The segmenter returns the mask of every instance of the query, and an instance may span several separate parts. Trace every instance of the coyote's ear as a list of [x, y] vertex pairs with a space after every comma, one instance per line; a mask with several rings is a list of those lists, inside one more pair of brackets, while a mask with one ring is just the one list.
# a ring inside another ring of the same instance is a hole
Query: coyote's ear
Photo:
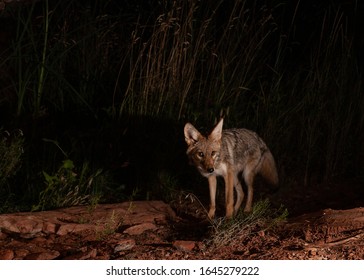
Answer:
[[185, 138], [186, 143], [190, 146], [190, 145], [195, 143], [198, 142], [198, 141], [201, 136], [200, 132], [191, 124], [189, 123], [187, 123], [184, 128], [184, 132]]
[[217, 141], [221, 140], [223, 124], [223, 118], [221, 118], [218, 124], [217, 124], [209, 135], [208, 137], [212, 140]]

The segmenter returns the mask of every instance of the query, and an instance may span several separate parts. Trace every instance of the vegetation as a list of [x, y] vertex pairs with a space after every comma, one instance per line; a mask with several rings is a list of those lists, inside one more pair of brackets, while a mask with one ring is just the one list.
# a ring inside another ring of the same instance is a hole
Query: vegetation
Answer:
[[0, 207], [0, 212], [7, 211], [13, 207], [8, 203], [13, 193], [12, 186], [12, 180], [21, 166], [22, 157], [23, 153], [23, 147], [24, 143], [23, 134], [21, 130], [12, 132], [0, 130], [0, 158], [1, 156], [0, 165], [0, 197], [4, 197]]
[[[186, 175], [189, 171], [185, 160], [182, 127], [187, 120], [208, 128], [223, 114], [227, 127], [240, 126], [255, 130], [266, 140], [277, 160], [283, 186], [292, 183], [306, 185], [318, 182], [328, 182], [334, 178], [357, 178], [363, 173], [364, 99], [361, 75], [362, 69], [358, 59], [360, 43], [355, 36], [355, 21], [360, 15], [358, 7], [344, 7], [334, 1], [330, 4], [307, 1], [196, 1], [53, 1], [43, 0], [20, 6], [7, 5], [0, 15], [2, 26], [6, 26], [0, 35], [0, 96], [1, 139], [0, 156], [6, 159], [0, 170], [0, 205], [11, 204], [23, 209], [44, 209], [81, 202], [88, 203], [84, 198], [97, 197], [97, 201], [114, 201], [128, 197], [137, 190], [140, 198], [161, 198], [161, 186], [184, 188], [193, 184]], [[22, 136], [9, 142], [3, 131], [23, 131]], [[52, 146], [45, 138], [60, 144]]]
[[264, 234], [264, 231], [278, 227], [281, 223], [285, 221], [288, 215], [288, 211], [282, 207], [273, 211], [268, 199], [263, 201], [260, 201], [254, 204], [252, 212], [248, 214], [241, 211], [231, 220], [226, 220], [226, 218], [221, 218], [211, 221], [212, 229], [211, 237], [206, 242], [206, 243], [217, 247], [237, 244], [238, 245], [251, 236], [259, 232]]
[[100, 176], [101, 170], [98, 171], [94, 174], [89, 175], [88, 165], [84, 164], [79, 174], [76, 173], [74, 164], [70, 159], [64, 160], [58, 171], [54, 175], [50, 175], [43, 171], [46, 186], [44, 190], [40, 192], [39, 204], [32, 207], [33, 212], [34, 211], [54, 208], [67, 207], [77, 205], [84, 205], [86, 204], [91, 205], [98, 202], [100, 194], [97, 189], [93, 188], [94, 184], [94, 180]]

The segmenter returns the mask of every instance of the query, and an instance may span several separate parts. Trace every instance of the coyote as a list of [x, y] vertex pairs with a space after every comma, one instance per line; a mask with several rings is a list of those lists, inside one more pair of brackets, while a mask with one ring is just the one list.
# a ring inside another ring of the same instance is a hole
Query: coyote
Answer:
[[[216, 176], [223, 176], [225, 183], [226, 218], [232, 218], [238, 210], [244, 198], [244, 192], [239, 177], [242, 176], [247, 187], [247, 199], [244, 211], [249, 213], [252, 209], [253, 191], [253, 180], [258, 173], [272, 185], [278, 185], [278, 176], [274, 159], [268, 147], [256, 133], [247, 129], [229, 129], [223, 130], [223, 120], [222, 118], [207, 137], [203, 136], [192, 124], [187, 123], [184, 128], [185, 141], [187, 142], [188, 147], [186, 152], [191, 165], [196, 166], [201, 175], [207, 178], [209, 183], [210, 201], [210, 208], [208, 214], [209, 219], [214, 218], [216, 206], [215, 202], [217, 181]], [[234, 206], [234, 187], [237, 195], [236, 202]]]

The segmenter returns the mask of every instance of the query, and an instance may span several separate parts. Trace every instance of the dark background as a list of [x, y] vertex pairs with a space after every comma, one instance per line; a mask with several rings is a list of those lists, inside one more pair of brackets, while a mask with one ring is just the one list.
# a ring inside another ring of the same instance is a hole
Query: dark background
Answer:
[[[315, 210], [314, 195], [336, 194], [332, 207], [353, 207], [362, 205], [364, 102], [363, 90], [364, 4], [360, 1], [217, 1], [69, 1], [31, 1], [7, 4], [0, 14], [0, 130], [1, 134], [0, 199], [0, 212], [47, 209], [78, 204], [91, 204], [136, 199], [161, 199], [171, 202], [180, 191], [191, 191], [202, 198], [207, 195], [206, 183], [186, 161], [183, 127], [187, 120], [206, 132], [221, 116], [225, 116], [225, 127], [244, 127], [257, 131], [267, 143], [276, 158], [280, 175], [281, 187], [276, 200], [288, 206], [296, 203], [291, 199], [303, 199], [309, 192], [311, 203], [306, 210]], [[340, 202], [343, 194], [354, 195], [355, 200], [345, 199], [345, 205]]]

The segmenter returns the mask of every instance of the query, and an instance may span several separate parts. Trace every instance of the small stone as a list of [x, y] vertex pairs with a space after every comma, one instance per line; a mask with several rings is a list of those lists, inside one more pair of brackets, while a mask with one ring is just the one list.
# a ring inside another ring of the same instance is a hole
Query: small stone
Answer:
[[155, 224], [151, 223], [143, 223], [141, 224], [135, 225], [130, 227], [125, 230], [124, 229], [124, 233], [126, 233], [130, 235], [139, 235], [148, 230], [156, 230], [157, 228], [157, 226]]
[[178, 240], [174, 242], [173, 245], [176, 249], [183, 251], [191, 251], [195, 248], [196, 244], [194, 241], [190, 241]]
[[20, 260], [22, 259], [29, 254], [29, 250], [23, 249], [18, 249], [16, 250], [15, 251], [15, 255], [14, 259]]
[[82, 260], [93, 259], [96, 257], [97, 253], [97, 249], [93, 248], [93, 249], [88, 250], [83, 256], [78, 259]]
[[47, 239], [46, 238], [42, 236], [43, 237], [36, 237], [31, 241], [38, 244], [43, 244], [47, 243]]
[[33, 253], [28, 255], [23, 259], [28, 260], [52, 260], [60, 256], [60, 253], [57, 251], [49, 251], [45, 252]]
[[69, 233], [75, 233], [88, 230], [92, 230], [96, 227], [90, 224], [62, 224], [57, 231], [57, 235], [63, 236]]
[[0, 231], [0, 240], [6, 239], [8, 237], [7, 234], [4, 233]]
[[12, 260], [14, 257], [14, 253], [13, 251], [9, 249], [4, 249], [6, 250], [0, 250], [0, 260]]
[[86, 248], [86, 252], [83, 247], [79, 252], [78, 252], [74, 254], [68, 256], [62, 259], [67, 260], [80, 260], [95, 259], [97, 255], [97, 249], [93, 248]]
[[114, 250], [115, 253], [120, 251], [124, 251], [132, 249], [135, 245], [136, 243], [134, 239], [123, 239], [125, 240], [120, 240], [115, 247]]
[[54, 223], [50, 222], [48, 222], [47, 221], [43, 223], [43, 226], [42, 231], [45, 233], [49, 234], [53, 234], [57, 232], [57, 228], [60, 226]]
[[313, 248], [309, 250], [309, 256], [316, 256], [317, 254], [317, 249], [315, 248]]

